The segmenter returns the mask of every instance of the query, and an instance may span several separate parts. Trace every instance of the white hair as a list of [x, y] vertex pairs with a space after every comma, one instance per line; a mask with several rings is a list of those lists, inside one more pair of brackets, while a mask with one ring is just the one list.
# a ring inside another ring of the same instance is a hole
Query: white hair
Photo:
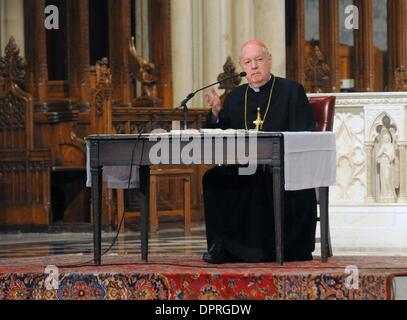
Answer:
[[270, 55], [271, 54], [268, 49], [269, 48], [256, 44], [248, 44], [246, 45], [242, 47], [241, 47], [238, 58], [239, 58], [239, 61], [241, 61], [241, 57], [243, 49], [247, 47], [248, 46], [256, 46], [261, 48], [266, 55]]

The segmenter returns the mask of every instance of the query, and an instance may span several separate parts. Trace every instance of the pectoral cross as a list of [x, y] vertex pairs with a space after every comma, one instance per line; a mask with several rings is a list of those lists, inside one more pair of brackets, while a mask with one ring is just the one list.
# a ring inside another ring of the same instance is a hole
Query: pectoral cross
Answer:
[[255, 121], [252, 122], [256, 125], [256, 130], [259, 131], [262, 126], [264, 121], [261, 119], [260, 108], [257, 108], [257, 117]]

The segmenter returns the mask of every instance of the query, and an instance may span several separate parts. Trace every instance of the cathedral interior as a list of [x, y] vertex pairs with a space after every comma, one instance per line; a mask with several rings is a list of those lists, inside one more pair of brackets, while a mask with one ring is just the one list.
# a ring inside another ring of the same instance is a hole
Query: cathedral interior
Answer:
[[[375, 212], [404, 215], [407, 211], [407, 120], [407, 0], [399, 0], [156, 0], [0, 0], [0, 235], [5, 241], [0, 247], [0, 255], [9, 256], [14, 236], [24, 232], [32, 233], [32, 242], [36, 243], [37, 232], [44, 232], [52, 239], [54, 233], [79, 232], [78, 239], [92, 232], [91, 193], [86, 184], [86, 137], [92, 134], [135, 134], [159, 128], [170, 130], [176, 121], [183, 121], [182, 110], [177, 108], [188, 93], [223, 78], [240, 73], [238, 61], [239, 46], [246, 40], [259, 38], [267, 43], [273, 56], [273, 74], [299, 81], [310, 95], [336, 95], [337, 99], [334, 130], [337, 135], [337, 186], [332, 188], [331, 202], [338, 210], [338, 223], [344, 223], [343, 208], [349, 206], [362, 215], [369, 208]], [[157, 218], [150, 226], [158, 240], [169, 241], [191, 236], [192, 245], [180, 246], [180, 252], [201, 252], [205, 246], [203, 224], [202, 176], [211, 166], [200, 165], [188, 167], [153, 167], [151, 173]], [[103, 192], [103, 230], [113, 237], [119, 225], [129, 243], [140, 240], [131, 232], [137, 232], [140, 222], [140, 206], [137, 191], [105, 188]], [[197, 95], [190, 102], [188, 127], [198, 129], [202, 127], [209, 109], [201, 95]], [[48, 243], [32, 253], [75, 251], [75, 243], [69, 238], [57, 248]], [[216, 88], [223, 98], [245, 79], [233, 79]], [[407, 252], [404, 235], [396, 245], [402, 254]], [[16, 256], [31, 255], [23, 250], [14, 252]], [[407, 228], [407, 220], [402, 216], [403, 227]]]

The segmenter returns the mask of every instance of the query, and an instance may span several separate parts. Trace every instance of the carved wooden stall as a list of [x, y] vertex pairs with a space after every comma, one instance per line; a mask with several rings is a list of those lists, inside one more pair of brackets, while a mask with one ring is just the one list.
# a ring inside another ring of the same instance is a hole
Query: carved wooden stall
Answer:
[[[386, 11], [385, 25], [387, 42], [386, 49], [379, 48], [376, 42], [376, 30], [375, 23], [378, 19], [373, 0], [354, 0], [353, 4], [358, 10], [358, 28], [349, 30], [345, 25], [344, 18], [341, 14], [345, 9], [343, 0], [321, 0], [306, 3], [306, 0], [286, 0], [286, 38], [287, 48], [286, 52], [287, 64], [287, 77], [294, 79], [304, 84], [308, 92], [330, 92], [353, 91], [357, 92], [388, 91], [398, 90], [395, 75], [398, 69], [407, 65], [407, 45], [405, 40], [407, 36], [407, 2], [403, 0], [395, 0], [387, 1], [381, 9], [381, 15]], [[316, 45], [321, 58], [314, 66], [313, 72], [320, 71], [325, 68], [324, 72], [319, 74], [319, 78], [306, 76], [306, 70], [315, 56]], [[315, 20], [319, 21], [318, 30], [313, 30], [316, 39], [311, 40], [306, 38], [307, 23], [311, 25]], [[345, 33], [352, 34], [352, 44], [342, 42], [340, 35]], [[316, 11], [312, 17], [307, 16], [307, 8], [311, 5], [315, 5]], [[341, 86], [341, 80], [355, 82], [347, 86]]]
[[0, 224], [48, 224], [50, 220], [50, 174], [51, 156], [49, 150], [40, 149], [34, 142], [34, 114], [32, 96], [20, 88], [24, 82], [26, 61], [19, 56], [19, 50], [13, 37], [11, 38], [5, 50], [5, 56], [0, 58], [0, 180]]
[[[170, 1], [162, 0], [148, 1], [149, 23], [149, 56], [142, 56], [131, 39], [136, 36], [135, 0], [24, 0], [25, 55], [27, 62], [25, 76], [10, 78], [7, 72], [9, 65], [17, 66], [11, 53], [2, 60], [0, 115], [1, 126], [0, 183], [0, 204], [7, 204], [1, 212], [0, 223], [15, 224], [90, 223], [90, 191], [85, 185], [86, 177], [85, 163], [86, 155], [85, 136], [96, 133], [135, 133], [142, 129], [147, 131], [157, 127], [170, 129], [173, 121], [182, 120], [181, 111], [172, 112], [172, 87]], [[170, 200], [180, 198], [182, 191], [172, 179], [159, 186], [159, 207], [172, 207]], [[116, 191], [108, 190], [104, 193], [103, 204], [108, 214], [103, 217], [103, 224], [116, 225]], [[198, 213], [201, 205], [201, 179], [205, 168], [195, 168], [191, 184], [192, 206]], [[59, 8], [60, 18], [58, 30], [46, 30], [43, 25], [44, 11], [46, 5], [55, 5]], [[190, 110], [190, 127], [200, 128], [205, 119], [207, 110]], [[129, 198], [125, 205], [130, 209], [137, 210], [136, 199]], [[25, 81], [25, 93], [15, 86], [23, 77]]]

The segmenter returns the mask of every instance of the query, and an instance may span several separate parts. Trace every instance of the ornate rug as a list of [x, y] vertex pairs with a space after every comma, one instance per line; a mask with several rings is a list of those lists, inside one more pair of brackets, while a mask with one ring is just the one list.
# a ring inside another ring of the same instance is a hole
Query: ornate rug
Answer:
[[[407, 273], [407, 257], [335, 257], [325, 264], [317, 260], [306, 262], [290, 262], [281, 267], [273, 263], [246, 263], [215, 265], [206, 264], [196, 257], [165, 258], [161, 257], [153, 258], [147, 263], [140, 262], [137, 256], [111, 256], [104, 258], [102, 266], [98, 267], [90, 265], [74, 266], [88, 259], [76, 256], [60, 256], [29, 259], [0, 260], [0, 299], [27, 299], [31, 300], [48, 299], [70, 300], [93, 299], [108, 300], [112, 299], [133, 300], [171, 299], [176, 300], [259, 300], [318, 300], [322, 299], [341, 300], [385, 300], [391, 298], [391, 283], [393, 275]], [[49, 265], [58, 265], [57, 269]]]

